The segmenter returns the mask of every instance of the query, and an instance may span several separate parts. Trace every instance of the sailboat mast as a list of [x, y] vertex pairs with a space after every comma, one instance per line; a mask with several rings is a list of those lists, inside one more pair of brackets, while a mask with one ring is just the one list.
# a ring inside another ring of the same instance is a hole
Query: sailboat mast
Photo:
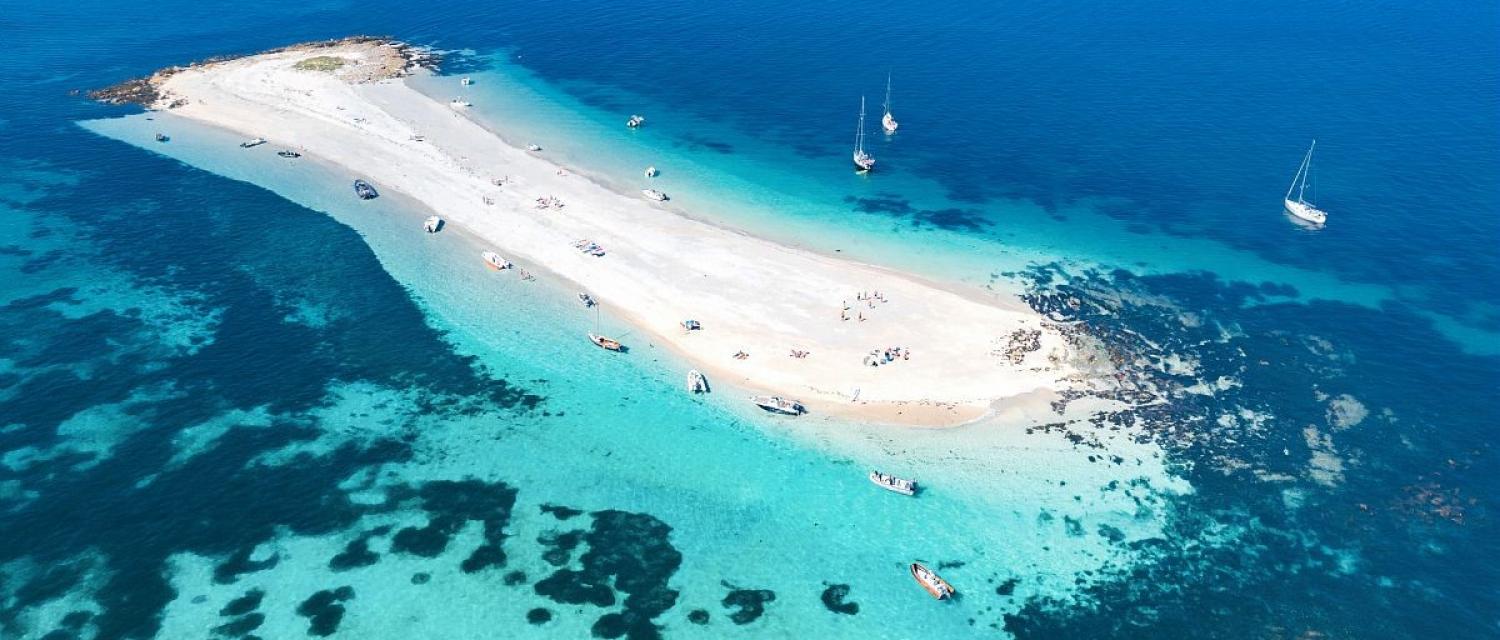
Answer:
[[1304, 196], [1307, 183], [1308, 175], [1311, 169], [1311, 160], [1316, 144], [1315, 138], [1306, 155], [1304, 162], [1304, 167], [1302, 173], [1301, 186], [1298, 192], [1298, 201], [1305, 203]]
[[1311, 148], [1306, 156], [1305, 155], [1303, 160], [1293, 178], [1284, 199], [1289, 200], [1292, 193], [1297, 187], [1307, 166], [1311, 153]]
[[887, 84], [884, 103], [883, 106], [884, 113], [888, 115], [891, 111], [891, 103], [890, 99], [891, 95], [891, 74], [888, 72]]
[[856, 136], [856, 152], [863, 152], [863, 146], [864, 126], [866, 113], [865, 104], [865, 97], [861, 96], [861, 105]]

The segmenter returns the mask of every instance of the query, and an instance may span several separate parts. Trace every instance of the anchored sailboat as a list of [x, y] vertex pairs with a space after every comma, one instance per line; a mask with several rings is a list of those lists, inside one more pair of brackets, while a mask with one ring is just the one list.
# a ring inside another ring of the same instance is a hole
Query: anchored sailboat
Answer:
[[872, 169], [875, 163], [875, 158], [864, 150], [863, 144], [865, 133], [865, 119], [866, 115], [865, 104], [865, 98], [862, 96], [855, 147], [852, 157], [854, 165], [861, 171], [868, 171]]
[[894, 119], [891, 108], [891, 81], [890, 74], [888, 73], [886, 93], [883, 105], [884, 114], [882, 118], [882, 127], [887, 134], [892, 134], [896, 132], [899, 126], [898, 122]]
[[[1304, 196], [1311, 168], [1311, 160], [1316, 143], [1314, 139], [1292, 182], [1284, 199], [1284, 206], [1287, 212], [1296, 217], [1318, 225], [1326, 223], [1327, 214], [1312, 203], [1306, 201]], [[1297, 198], [1293, 201], [1292, 194], [1293, 190], [1297, 191]]]

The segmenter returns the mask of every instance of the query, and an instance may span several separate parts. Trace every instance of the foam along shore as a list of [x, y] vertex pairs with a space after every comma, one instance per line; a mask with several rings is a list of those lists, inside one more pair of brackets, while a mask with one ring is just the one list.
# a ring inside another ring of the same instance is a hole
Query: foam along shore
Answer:
[[[348, 169], [350, 176], [408, 195], [518, 263], [547, 269], [588, 292], [614, 316], [635, 326], [603, 328], [637, 351], [652, 345], [670, 347], [707, 375], [713, 384], [797, 398], [813, 412], [899, 424], [942, 426], [973, 421], [1021, 397], [1032, 404], [1080, 381], [1065, 335], [1018, 300], [926, 281], [882, 268], [779, 244], [693, 218], [633, 193], [618, 193], [502, 140], [468, 114], [408, 87], [401, 77], [421, 71], [422, 55], [401, 44], [367, 37], [287, 47], [256, 55], [173, 68], [125, 85], [155, 108], [272, 143], [266, 147], [292, 147]], [[577, 249], [582, 240], [606, 249], [601, 257]], [[565, 206], [538, 208], [538, 198], [554, 198]], [[872, 367], [871, 358], [885, 361], [890, 347], [901, 347], [890, 361]], [[684, 319], [699, 320], [702, 330], [684, 331]], [[421, 211], [412, 220], [413, 233], [421, 233]], [[225, 153], [255, 152], [226, 147]]]

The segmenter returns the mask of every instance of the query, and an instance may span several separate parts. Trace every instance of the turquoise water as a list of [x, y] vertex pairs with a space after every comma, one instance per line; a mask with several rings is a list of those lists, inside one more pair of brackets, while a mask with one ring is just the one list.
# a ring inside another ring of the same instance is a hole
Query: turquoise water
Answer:
[[[836, 6], [494, 6], [442, 1], [422, 8], [332, 2], [211, 9], [171, 3], [9, 10], [17, 81], [0, 106], [0, 326], [0, 627], [5, 637], [589, 637], [911, 637], [913, 628], [955, 637], [1495, 637], [1493, 432], [1500, 193], [1493, 7], [1374, 8], [1344, 3], [1216, 7], [1064, 5], [929, 8], [894, 22]], [[693, 400], [679, 391], [684, 364], [651, 347], [613, 358], [576, 338], [593, 324], [561, 282], [523, 282], [478, 268], [472, 238], [418, 232], [423, 210], [395, 194], [358, 203], [338, 169], [237, 148], [238, 136], [65, 95], [186, 60], [356, 32], [382, 32], [453, 51], [442, 76], [414, 81], [438, 99], [466, 91], [476, 118], [619, 190], [640, 189], [644, 165], [689, 214], [804, 246], [953, 281], [1018, 292], [1036, 309], [1077, 323], [1114, 353], [1141, 406], [1038, 429], [922, 431], [753, 415], [731, 394]], [[872, 139], [880, 170], [856, 177], [845, 166], [857, 95], [879, 91], [891, 70], [901, 133]], [[1276, 203], [1306, 143], [1319, 137], [1319, 202], [1334, 212], [1328, 228], [1311, 232], [1286, 220]], [[938, 566], [963, 597], [936, 605], [904, 573], [913, 558]], [[914, 501], [882, 493], [862, 477], [872, 465], [917, 477], [930, 488]], [[887, 65], [851, 63], [847, 51], [874, 42], [888, 49]], [[647, 115], [647, 127], [626, 130], [629, 113]]]

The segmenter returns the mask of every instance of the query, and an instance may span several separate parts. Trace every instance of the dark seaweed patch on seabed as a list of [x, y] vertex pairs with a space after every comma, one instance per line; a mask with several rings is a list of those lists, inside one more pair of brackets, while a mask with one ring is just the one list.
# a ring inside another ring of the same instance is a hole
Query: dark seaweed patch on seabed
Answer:
[[617, 592], [625, 594], [622, 611], [603, 614], [593, 625], [592, 632], [595, 637], [641, 640], [661, 637], [661, 629], [652, 620], [675, 605], [679, 592], [666, 586], [681, 564], [681, 555], [669, 542], [670, 527], [650, 515], [611, 510], [592, 512], [593, 522], [584, 538], [589, 548], [579, 560], [581, 570], [561, 569], [534, 584], [535, 592], [563, 604], [591, 604], [597, 607], [613, 606]]
[[[184, 552], [227, 558], [216, 574], [225, 580], [265, 567], [249, 561], [253, 549], [282, 529], [293, 535], [321, 535], [344, 530], [373, 508], [349, 502], [338, 484], [362, 467], [408, 459], [410, 446], [397, 440], [344, 445], [318, 457], [305, 453], [280, 468], [251, 465], [258, 455], [319, 437], [320, 427], [301, 415], [328, 401], [332, 381], [422, 388], [425, 396], [460, 398], [459, 407], [429, 407], [430, 412], [533, 408], [542, 399], [485, 373], [472, 358], [457, 356], [423, 318], [405, 290], [382, 272], [368, 248], [351, 230], [260, 189], [144, 155], [111, 171], [109, 181], [125, 180], [138, 188], [123, 191], [81, 181], [77, 188], [57, 189], [27, 206], [44, 219], [62, 218], [93, 242], [92, 255], [117, 272], [168, 291], [189, 293], [202, 308], [220, 310], [212, 341], [194, 353], [177, 353], [154, 342], [156, 333], [135, 316], [105, 310], [70, 318], [52, 309], [77, 295], [66, 290], [0, 307], [0, 356], [17, 363], [15, 393], [0, 403], [0, 412], [12, 426], [0, 434], [0, 449], [49, 448], [62, 442], [55, 429], [64, 419], [93, 406], [125, 402], [125, 410], [148, 426], [117, 443], [112, 457], [97, 462], [88, 454], [70, 454], [36, 462], [23, 469], [0, 468], [0, 480], [20, 487], [0, 504], [0, 563], [26, 558], [42, 566], [65, 566], [92, 551], [102, 555], [107, 566], [94, 569], [108, 576], [94, 594], [102, 612], [92, 620], [101, 639], [155, 635], [163, 606], [177, 596], [166, 581], [165, 558]], [[275, 415], [269, 426], [230, 430], [210, 446], [171, 468], [176, 433], [232, 410], [264, 406]], [[19, 627], [19, 614], [47, 594], [77, 588], [79, 576], [48, 573], [20, 586], [34, 597], [14, 599], [0, 609], [0, 635], [22, 637], [43, 631]], [[287, 322], [281, 291], [292, 290], [335, 308], [335, 321], [321, 329]], [[78, 159], [118, 151], [117, 144], [80, 133]], [[181, 393], [167, 400], [131, 402], [133, 393], [164, 384]], [[473, 558], [476, 567], [496, 563], [495, 544]]]
[[741, 589], [725, 581], [724, 586], [731, 589], [720, 603], [727, 609], [731, 609], [730, 618], [736, 625], [744, 625], [755, 621], [765, 614], [765, 605], [777, 599], [774, 591], [762, 589]]
[[945, 230], [962, 231], [980, 231], [992, 225], [991, 221], [986, 218], [981, 211], [973, 209], [947, 208], [941, 209], [917, 209], [906, 199], [891, 193], [882, 193], [874, 197], [845, 196], [844, 202], [853, 205], [856, 211], [909, 220], [913, 226], [931, 225]]
[[350, 586], [342, 586], [335, 589], [317, 591], [297, 606], [296, 613], [309, 619], [308, 635], [317, 636], [329, 636], [336, 632], [345, 612], [345, 608], [342, 603], [355, 597], [355, 591]]

